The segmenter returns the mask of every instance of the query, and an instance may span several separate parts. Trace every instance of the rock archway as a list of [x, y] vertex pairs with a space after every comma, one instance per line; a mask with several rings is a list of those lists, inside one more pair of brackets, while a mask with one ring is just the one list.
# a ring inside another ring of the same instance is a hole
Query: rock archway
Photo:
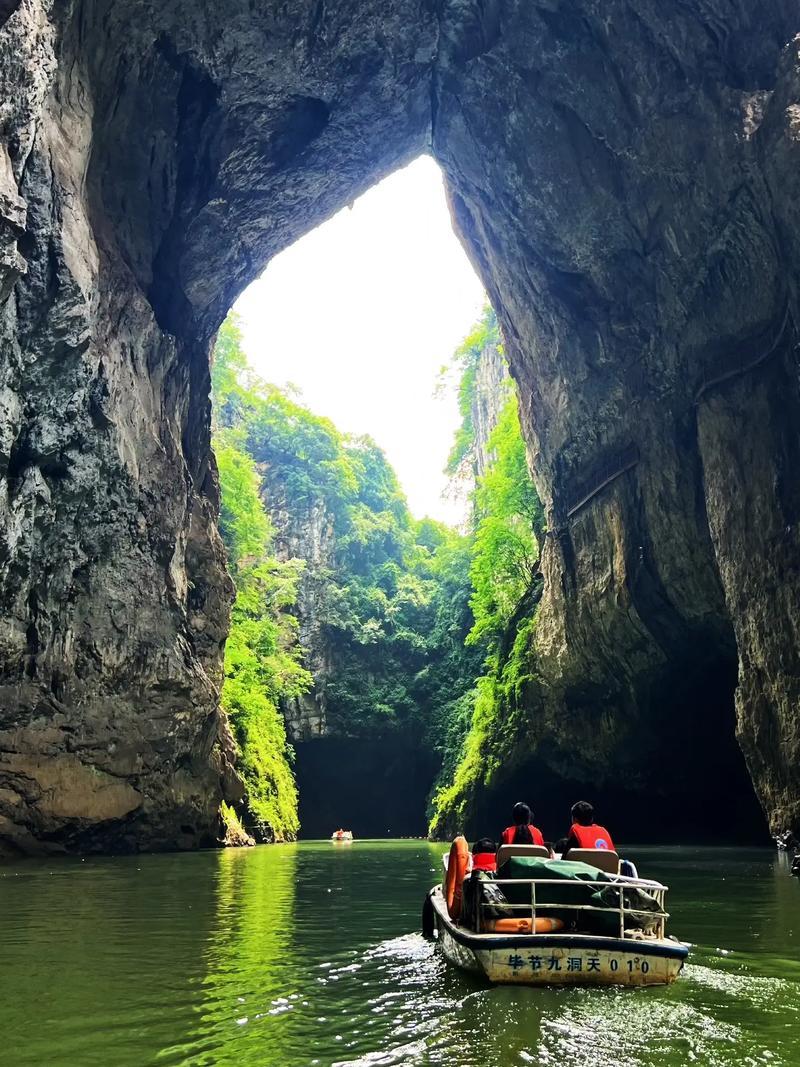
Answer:
[[630, 738], [660, 737], [659, 720], [669, 712], [669, 672], [738, 658], [737, 731], [760, 797], [775, 827], [800, 821], [798, 452], [797, 297], [800, 80], [794, 5], [715, 0], [693, 5], [635, 0], [378, 0], [153, 4], [150, 0], [21, 0], [0, 9], [0, 295], [0, 838], [12, 848], [190, 846], [213, 839], [216, 801], [238, 787], [216, 701], [231, 590], [215, 525], [216, 477], [209, 445], [208, 354], [215, 331], [233, 299], [275, 253], [406, 159], [430, 149], [445, 171], [455, 220], [505, 329], [535, 473], [549, 516], [537, 656], [547, 695], [532, 700], [523, 746], [543, 750], [557, 767], [576, 749], [612, 773], [625, 765]]

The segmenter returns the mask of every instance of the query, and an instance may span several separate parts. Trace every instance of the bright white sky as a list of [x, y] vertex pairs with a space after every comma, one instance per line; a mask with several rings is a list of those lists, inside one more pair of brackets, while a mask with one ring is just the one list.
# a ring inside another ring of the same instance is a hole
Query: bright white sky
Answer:
[[451, 227], [440, 170], [432, 159], [423, 156], [374, 187], [354, 203], [275, 258], [261, 277], [244, 292], [233, 309], [240, 315], [248, 362], [263, 379], [281, 386], [289, 382], [300, 388], [302, 400], [314, 413], [327, 416], [346, 434], [368, 434], [383, 448], [395, 468], [415, 517], [429, 515], [455, 525], [464, 519], [464, 500], [442, 498], [447, 482], [443, 470], [459, 420], [454, 388], [438, 399], [434, 395], [439, 371], [479, 317], [485, 296], [482, 287]]

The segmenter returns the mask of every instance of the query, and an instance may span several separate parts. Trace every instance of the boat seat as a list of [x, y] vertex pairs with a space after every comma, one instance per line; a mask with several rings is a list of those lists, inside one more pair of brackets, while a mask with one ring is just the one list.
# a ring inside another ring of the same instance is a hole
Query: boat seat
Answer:
[[565, 859], [572, 861], [582, 862], [601, 870], [606, 873], [613, 874], [619, 874], [620, 859], [617, 852], [609, 849], [598, 849], [570, 848]]
[[531, 844], [503, 844], [498, 848], [496, 860], [498, 867], [513, 856], [529, 856], [549, 859], [551, 855], [548, 847]]

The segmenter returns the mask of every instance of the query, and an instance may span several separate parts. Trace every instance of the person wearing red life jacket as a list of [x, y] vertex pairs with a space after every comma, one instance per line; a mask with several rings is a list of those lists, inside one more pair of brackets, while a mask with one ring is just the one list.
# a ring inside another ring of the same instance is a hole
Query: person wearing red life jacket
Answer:
[[488, 891], [486, 887], [494, 880], [496, 869], [496, 844], [492, 839], [481, 838], [472, 845], [472, 865], [470, 873], [463, 883], [462, 892], [462, 916], [460, 922], [469, 928], [477, 930], [480, 925], [480, 903], [483, 895]]
[[472, 848], [472, 871], [496, 872], [496, 847], [495, 842], [487, 838], [482, 838], [475, 842]]
[[503, 830], [501, 834], [501, 844], [527, 844], [544, 845], [544, 840], [540, 830], [531, 822], [532, 814], [530, 807], [526, 803], [519, 802], [514, 805], [512, 812], [514, 824]]
[[594, 811], [592, 805], [584, 800], [573, 805], [571, 810], [572, 824], [566, 840], [566, 846], [561, 857], [566, 859], [568, 852], [572, 848], [616, 850], [610, 834], [606, 828], [594, 822]]

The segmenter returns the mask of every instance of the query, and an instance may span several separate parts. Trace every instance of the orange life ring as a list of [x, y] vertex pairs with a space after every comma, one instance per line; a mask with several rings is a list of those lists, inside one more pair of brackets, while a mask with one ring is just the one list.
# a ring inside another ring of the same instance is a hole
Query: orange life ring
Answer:
[[457, 921], [461, 914], [463, 882], [466, 875], [469, 862], [469, 848], [466, 839], [459, 835], [453, 840], [450, 851], [445, 883], [445, 898], [450, 919]]
[[[488, 920], [482, 925], [487, 932], [497, 933], [520, 934], [531, 934], [531, 918], [501, 918], [494, 920]], [[536, 917], [534, 933], [550, 933], [562, 930], [565, 924], [559, 918], [541, 917]]]

